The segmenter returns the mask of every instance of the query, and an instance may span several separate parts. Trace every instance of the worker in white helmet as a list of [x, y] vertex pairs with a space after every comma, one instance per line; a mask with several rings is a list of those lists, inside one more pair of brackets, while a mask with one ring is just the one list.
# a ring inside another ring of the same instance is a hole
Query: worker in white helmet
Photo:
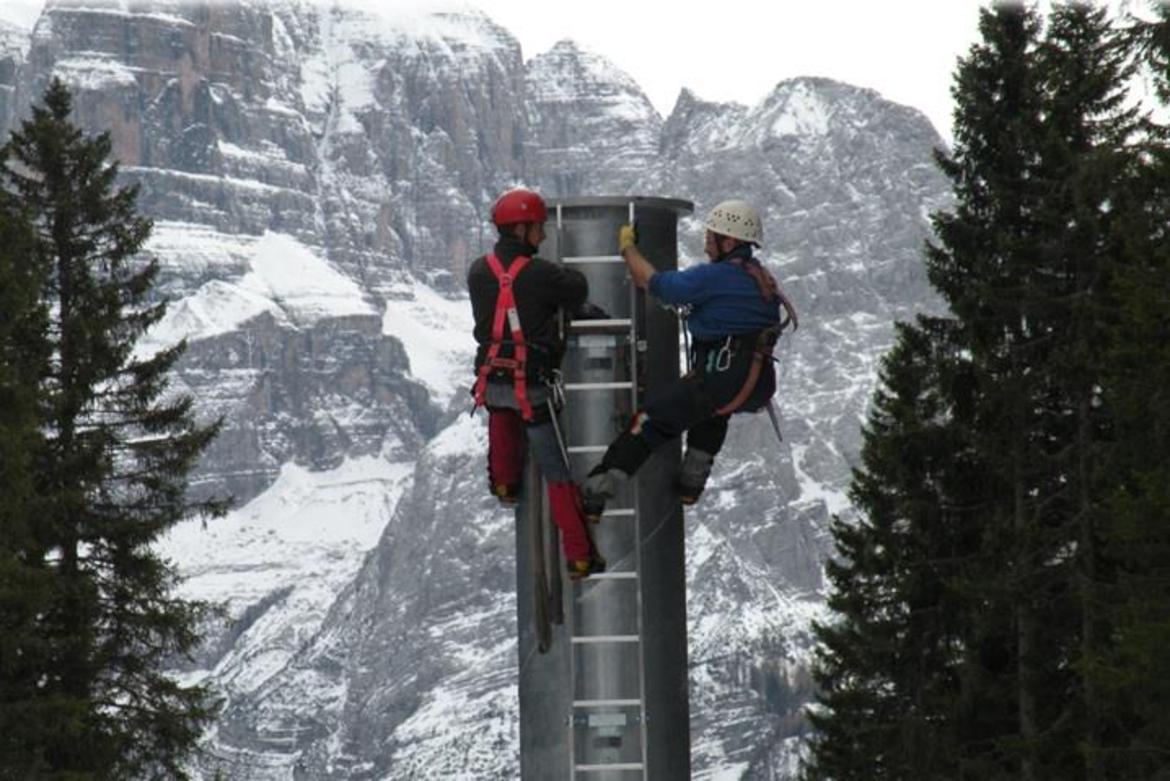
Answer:
[[774, 278], [752, 254], [764, 238], [759, 212], [743, 200], [727, 200], [714, 207], [705, 220], [704, 252], [711, 262], [679, 271], [658, 271], [639, 251], [633, 225], [622, 225], [618, 237], [619, 249], [635, 283], [666, 304], [689, 307], [688, 327], [692, 335], [692, 371], [648, 400], [607, 450], [584, 484], [585, 515], [594, 522], [600, 518], [607, 500], [614, 496], [656, 448], [687, 431], [687, 445], [678, 484], [682, 504], [690, 505], [698, 501], [727, 432], [730, 415], [759, 410], [769, 403], [776, 389], [772, 360], [773, 348], [784, 326], [798, 326], [797, 312]]

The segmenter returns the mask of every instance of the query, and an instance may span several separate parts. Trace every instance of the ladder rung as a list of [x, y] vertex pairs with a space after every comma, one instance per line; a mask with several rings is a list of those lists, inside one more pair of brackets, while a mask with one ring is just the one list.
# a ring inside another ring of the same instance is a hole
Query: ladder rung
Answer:
[[583, 330], [608, 329], [620, 327], [627, 328], [631, 326], [632, 322], [630, 318], [621, 318], [619, 319], [604, 319], [582, 320], [572, 321], [569, 327], [573, 330]]
[[585, 584], [591, 581], [606, 580], [637, 579], [639, 573], [632, 571], [621, 571], [619, 572], [607, 572], [592, 574], [587, 577], [574, 582]]
[[565, 391], [611, 390], [628, 390], [632, 388], [632, 382], [610, 382], [588, 383], [567, 383], [563, 386]]
[[567, 452], [571, 454], [603, 453], [608, 449], [608, 445], [599, 445], [595, 446], [571, 446], [566, 448]]
[[575, 264], [610, 263], [624, 263], [623, 258], [619, 255], [604, 255], [602, 256], [576, 256], [564, 257], [561, 259], [563, 263], [568, 265]]
[[641, 707], [642, 703], [641, 699], [600, 699], [598, 700], [574, 700], [572, 704], [575, 707], [587, 708], [596, 707]]
[[575, 771], [584, 773], [589, 772], [603, 772], [629, 770], [634, 770], [639, 771], [643, 769], [643, 763], [616, 763], [612, 764], [583, 764], [574, 766]]
[[583, 635], [571, 637], [571, 643], [580, 645], [597, 644], [631, 644], [640, 642], [640, 637], [637, 635]]

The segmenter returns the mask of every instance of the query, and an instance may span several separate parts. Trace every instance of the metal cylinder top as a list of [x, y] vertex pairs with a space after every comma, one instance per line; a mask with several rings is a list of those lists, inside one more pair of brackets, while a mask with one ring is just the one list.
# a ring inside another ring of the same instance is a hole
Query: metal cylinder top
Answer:
[[587, 207], [626, 207], [630, 202], [634, 203], [636, 209], [642, 208], [668, 210], [672, 211], [679, 215], [691, 214], [694, 210], [694, 203], [688, 200], [633, 195], [629, 196], [613, 195], [615, 196], [588, 196], [553, 198], [547, 199], [548, 206], [553, 210], [558, 206], [564, 208]]

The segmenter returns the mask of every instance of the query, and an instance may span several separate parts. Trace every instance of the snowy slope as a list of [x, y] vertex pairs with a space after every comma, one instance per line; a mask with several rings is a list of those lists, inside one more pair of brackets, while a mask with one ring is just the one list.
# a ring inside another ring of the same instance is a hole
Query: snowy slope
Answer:
[[208, 241], [208, 231], [200, 226], [169, 226], [152, 237], [149, 249], [172, 258], [181, 257], [187, 264], [226, 265], [216, 255], [232, 260], [242, 257], [246, 274], [231, 281], [219, 278], [207, 282], [191, 294], [170, 305], [167, 313], [140, 344], [140, 350], [149, 351], [172, 345], [184, 338], [194, 341], [232, 332], [261, 313], [269, 313], [280, 325], [292, 328], [311, 325], [325, 318], [370, 315], [376, 312], [356, 283], [336, 270], [316, 252], [289, 236], [270, 232], [256, 238], [232, 237], [226, 242]]
[[185, 578], [180, 595], [221, 605], [226, 609], [226, 632], [232, 643], [216, 648], [224, 653], [202, 659], [207, 667], [186, 671], [190, 680], [212, 679], [229, 693], [252, 692], [285, 666], [304, 641], [315, 633], [338, 594], [355, 576], [366, 553], [382, 534], [410, 480], [414, 465], [371, 457], [348, 461], [333, 471], [314, 472], [286, 463], [275, 483], [265, 493], [219, 520], [187, 522], [171, 530], [160, 546], [162, 554], [181, 565]]
[[446, 408], [453, 400], [458, 404], [469, 401], [466, 394], [471, 385], [471, 372], [476, 346], [472, 335], [473, 321], [470, 304], [466, 298], [446, 298], [420, 282], [411, 281], [395, 287], [392, 292], [402, 297], [388, 297], [383, 317], [383, 332], [402, 341], [410, 360], [412, 376], [423, 383], [437, 402]]

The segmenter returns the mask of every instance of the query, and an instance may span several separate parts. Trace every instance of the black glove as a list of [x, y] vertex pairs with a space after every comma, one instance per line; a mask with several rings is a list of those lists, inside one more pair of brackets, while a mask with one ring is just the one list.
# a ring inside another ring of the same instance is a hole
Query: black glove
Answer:
[[586, 301], [581, 304], [572, 312], [572, 320], [598, 320], [611, 319], [609, 314], [605, 310], [593, 303]]

